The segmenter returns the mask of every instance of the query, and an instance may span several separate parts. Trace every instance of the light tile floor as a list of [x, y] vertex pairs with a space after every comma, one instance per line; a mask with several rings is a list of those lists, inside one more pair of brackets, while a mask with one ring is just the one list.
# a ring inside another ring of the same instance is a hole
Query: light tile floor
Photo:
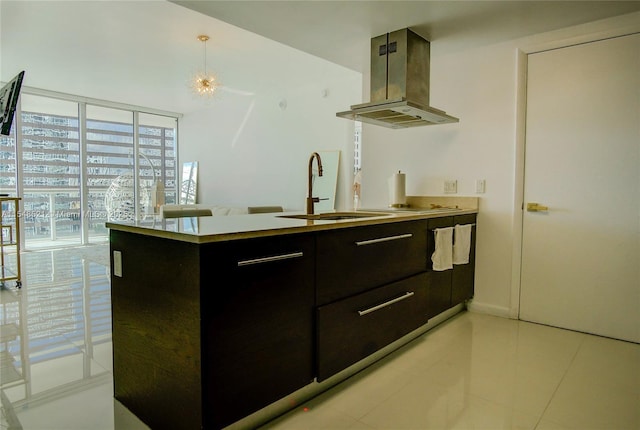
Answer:
[[640, 345], [519, 321], [466, 312], [456, 316], [338, 386], [266, 425], [268, 429], [590, 429], [640, 429]]
[[[640, 429], [640, 345], [513, 320], [466, 312], [449, 320], [344, 382], [264, 426], [264, 429], [605, 429]], [[104, 245], [64, 250], [25, 253], [23, 260], [23, 290], [10, 288], [0, 291], [0, 321], [2, 325], [0, 393], [3, 401], [0, 429], [49, 430], [90, 430], [99, 429], [136, 430], [148, 428], [113, 398], [108, 263], [108, 249]], [[23, 373], [27, 378], [15, 380], [11, 367]]]

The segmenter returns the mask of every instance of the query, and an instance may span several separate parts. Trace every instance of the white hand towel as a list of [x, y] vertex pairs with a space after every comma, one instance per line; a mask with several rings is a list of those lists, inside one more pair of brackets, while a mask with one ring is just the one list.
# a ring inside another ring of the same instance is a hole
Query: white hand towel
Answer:
[[435, 238], [435, 250], [431, 258], [433, 265], [433, 271], [442, 271], [454, 268], [453, 267], [452, 263], [453, 247], [453, 227], [447, 227], [445, 228], [441, 228], [434, 230]]
[[453, 264], [465, 264], [469, 263], [469, 258], [471, 243], [471, 238], [472, 224], [467, 224], [465, 225], [455, 225], [455, 242], [453, 246]]

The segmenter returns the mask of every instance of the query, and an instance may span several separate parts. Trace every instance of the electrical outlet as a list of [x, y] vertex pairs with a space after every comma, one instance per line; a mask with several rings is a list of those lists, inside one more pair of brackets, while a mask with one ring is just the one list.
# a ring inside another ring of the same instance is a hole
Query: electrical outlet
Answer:
[[454, 194], [457, 193], [457, 180], [445, 180], [444, 183], [444, 193], [450, 194]]
[[114, 250], [113, 252], [114, 274], [115, 276], [122, 277], [122, 255], [121, 251]]
[[476, 192], [477, 194], [481, 194], [485, 193], [486, 187], [486, 180], [484, 179], [477, 179], [476, 182]]

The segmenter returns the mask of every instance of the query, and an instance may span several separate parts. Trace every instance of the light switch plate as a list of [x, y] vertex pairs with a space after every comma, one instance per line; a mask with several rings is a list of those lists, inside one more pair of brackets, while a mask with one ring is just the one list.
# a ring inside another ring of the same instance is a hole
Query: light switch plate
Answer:
[[476, 192], [477, 194], [481, 194], [485, 193], [486, 187], [486, 181], [483, 179], [477, 179], [476, 182]]

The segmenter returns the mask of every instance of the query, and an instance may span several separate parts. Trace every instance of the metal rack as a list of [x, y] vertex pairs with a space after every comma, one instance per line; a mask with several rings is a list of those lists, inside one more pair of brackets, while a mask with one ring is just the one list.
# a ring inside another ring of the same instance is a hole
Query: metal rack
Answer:
[[[7, 281], [16, 281], [16, 288], [21, 288], [22, 284], [21, 277], [20, 233], [19, 201], [22, 199], [18, 197], [10, 197], [2, 196], [0, 200], [0, 287], [4, 287]], [[7, 268], [7, 253], [9, 252], [15, 255], [15, 264]]]

